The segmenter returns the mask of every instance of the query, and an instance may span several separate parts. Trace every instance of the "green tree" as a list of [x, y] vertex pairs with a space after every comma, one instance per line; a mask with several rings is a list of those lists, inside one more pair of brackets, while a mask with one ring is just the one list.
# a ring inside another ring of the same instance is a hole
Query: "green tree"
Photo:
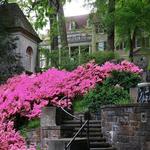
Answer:
[[[111, 50], [114, 51], [114, 47], [115, 35], [115, 9], [116, 1], [114, 0], [96, 0], [94, 4], [94, 10], [96, 7], [96, 15], [98, 19], [100, 24], [102, 24], [102, 26], [107, 34], [107, 50]], [[87, 0], [89, 1], [91, 0]]]
[[[64, 13], [63, 6], [65, 4], [66, 0], [42, 0], [36, 1], [28, 0], [18, 1], [20, 0], [16, 1], [19, 3], [28, 15], [28, 17], [32, 18], [34, 13], [35, 15], [35, 22], [34, 24], [36, 29], [41, 29], [49, 23], [50, 25], [50, 42], [51, 48], [52, 50], [57, 49], [58, 49], [58, 36], [60, 36], [60, 41], [63, 48], [69, 47], [68, 46], [66, 30]], [[33, 17], [32, 20], [33, 22]]]
[[[150, 27], [149, 29], [150, 23], [150, 14], [149, 16], [150, 9], [150, 5], [149, 0], [96, 0], [94, 4], [94, 8], [96, 8], [96, 13], [99, 18], [99, 22], [101, 22], [102, 23], [104, 28], [107, 32], [108, 37], [107, 44], [107, 49], [113, 50], [114, 48], [114, 43], [120, 43], [125, 42], [126, 46], [129, 50], [129, 56], [132, 62], [133, 60], [133, 51], [135, 47], [135, 41], [137, 37], [142, 35], [142, 37], [144, 32], [149, 33], [150, 31]], [[92, 0], [87, 0], [90, 1]]]
[[149, 0], [121, 0], [117, 2], [115, 17], [116, 15], [116, 29], [117, 37], [122, 41], [120, 42], [125, 41], [127, 44], [128, 49], [129, 47], [129, 56], [132, 62], [133, 60], [133, 51], [135, 47], [135, 40], [139, 33], [145, 32], [149, 32], [150, 30], [150, 13], [149, 15], [150, 9], [150, 5]]
[[107, 25], [107, 49], [110, 50], [114, 51], [114, 47], [115, 35], [115, 0], [109, 0], [108, 5], [108, 11], [107, 16], [108, 20]]

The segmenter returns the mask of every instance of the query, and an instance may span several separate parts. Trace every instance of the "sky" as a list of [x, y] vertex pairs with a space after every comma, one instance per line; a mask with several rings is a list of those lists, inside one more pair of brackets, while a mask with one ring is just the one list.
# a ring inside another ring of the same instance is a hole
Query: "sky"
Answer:
[[70, 3], [68, 2], [65, 4], [64, 9], [65, 16], [74, 16], [78, 15], [89, 14], [90, 12], [90, 8], [88, 6], [84, 6], [85, 3], [83, 2], [86, 0], [72, 0]]

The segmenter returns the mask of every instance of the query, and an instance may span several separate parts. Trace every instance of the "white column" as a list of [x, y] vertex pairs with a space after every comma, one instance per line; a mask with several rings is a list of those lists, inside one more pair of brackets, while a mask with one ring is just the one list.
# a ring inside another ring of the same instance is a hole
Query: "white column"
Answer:
[[91, 54], [91, 45], [89, 45], [89, 54]]
[[59, 66], [61, 63], [61, 49], [59, 47]]
[[[52, 61], [50, 57], [49, 62], [49, 64], [52, 68]], [[49, 53], [51, 54], [52, 53], [51, 48], [51, 46], [49, 46]]]
[[79, 45], [78, 50], [79, 50], [78, 52], [79, 60], [79, 64], [80, 62], [81, 51], [81, 47]]
[[69, 58], [71, 58], [71, 47], [69, 45]]

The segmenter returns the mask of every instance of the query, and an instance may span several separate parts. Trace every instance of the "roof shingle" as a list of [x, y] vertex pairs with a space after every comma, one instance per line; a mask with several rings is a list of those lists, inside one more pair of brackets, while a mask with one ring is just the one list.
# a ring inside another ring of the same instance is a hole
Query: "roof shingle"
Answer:
[[12, 31], [22, 31], [22, 32], [27, 34], [29, 35], [33, 38], [39, 42], [41, 41], [39, 37], [26, 17], [22, 11], [16, 3], [10, 3], [8, 4], [0, 5], [0, 22], [2, 21], [4, 23], [6, 27]]

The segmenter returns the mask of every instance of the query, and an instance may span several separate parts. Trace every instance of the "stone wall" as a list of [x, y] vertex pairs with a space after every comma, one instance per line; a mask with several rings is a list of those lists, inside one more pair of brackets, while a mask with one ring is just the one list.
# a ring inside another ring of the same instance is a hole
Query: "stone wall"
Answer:
[[150, 104], [131, 104], [133, 105], [128, 105], [120, 106], [122, 105], [116, 106], [115, 105], [109, 106], [104, 106], [100, 109], [102, 109], [101, 113], [102, 121], [102, 131], [105, 136], [108, 140], [108, 142], [114, 145], [117, 149], [118, 150], [149, 150], [150, 148]]
[[28, 146], [34, 144], [32, 145], [36, 145], [36, 149], [37, 148], [41, 147], [41, 133], [40, 128], [34, 128], [36, 129], [31, 129], [27, 131], [27, 136], [26, 141]]
[[[14, 35], [13, 36], [18, 38], [18, 40], [16, 40], [17, 48], [16, 47], [16, 52], [20, 54], [21, 60], [21, 62], [23, 66], [25, 69], [26, 70], [31, 72], [35, 72], [36, 63], [37, 55], [37, 49], [38, 43], [24, 34], [20, 32], [16, 32], [12, 34]], [[27, 48], [30, 47], [31, 47], [33, 52], [32, 51], [31, 60], [29, 60], [27, 52]]]

